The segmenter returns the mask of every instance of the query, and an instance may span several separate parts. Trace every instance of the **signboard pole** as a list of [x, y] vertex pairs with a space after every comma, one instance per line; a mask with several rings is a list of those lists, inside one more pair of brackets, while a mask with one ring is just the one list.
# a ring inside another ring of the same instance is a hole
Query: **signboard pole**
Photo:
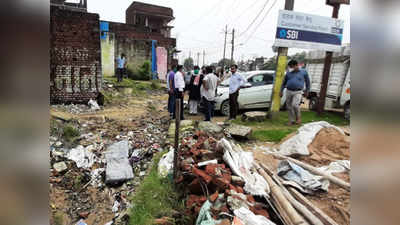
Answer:
[[[326, 52], [326, 55], [324, 65], [323, 75], [321, 83], [320, 95], [319, 97], [317, 109], [318, 115], [321, 115], [324, 110], [328, 84], [332, 61], [333, 52]], [[332, 18], [338, 18], [340, 6], [340, 4], [334, 4], [333, 7], [333, 11]]]
[[[273, 120], [277, 120], [279, 117], [279, 113], [281, 105], [280, 91], [282, 85], [286, 70], [287, 62], [288, 48], [286, 47], [279, 47], [278, 51], [277, 62], [277, 66], [276, 73], [271, 102], [272, 102], [270, 106], [268, 117]], [[285, 0], [285, 10], [288, 10], [293, 11], [294, 5], [294, 0]]]

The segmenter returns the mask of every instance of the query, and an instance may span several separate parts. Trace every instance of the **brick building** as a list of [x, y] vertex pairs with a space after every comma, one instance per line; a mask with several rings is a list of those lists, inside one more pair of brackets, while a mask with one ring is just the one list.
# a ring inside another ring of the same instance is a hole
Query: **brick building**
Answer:
[[128, 70], [133, 73], [146, 61], [152, 61], [155, 57], [152, 53], [152, 41], [156, 41], [157, 55], [157, 69], [160, 79], [164, 79], [167, 68], [176, 62], [172, 56], [176, 48], [176, 39], [171, 38], [171, 29], [174, 27], [167, 25], [174, 19], [173, 14], [173, 10], [170, 8], [149, 4], [138, 2], [133, 2], [126, 10], [126, 23], [120, 23], [105, 21], [101, 21], [101, 37], [103, 72], [104, 76], [111, 76], [115, 75], [115, 59], [123, 53], [127, 56], [128, 66]]
[[86, 13], [86, 3], [74, 4], [70, 3], [66, 4], [62, 1], [51, 1], [50, 19], [50, 103], [67, 103], [74, 102], [87, 103], [89, 99], [96, 99], [101, 89], [102, 80], [101, 63], [100, 33], [99, 24], [99, 14]]

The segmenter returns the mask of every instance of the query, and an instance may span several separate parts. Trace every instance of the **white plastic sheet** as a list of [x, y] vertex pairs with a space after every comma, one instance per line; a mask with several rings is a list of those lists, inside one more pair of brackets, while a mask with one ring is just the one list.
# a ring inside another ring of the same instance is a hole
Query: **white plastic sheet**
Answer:
[[252, 172], [254, 158], [252, 153], [243, 151], [240, 147], [230, 143], [226, 139], [222, 139], [218, 142], [218, 146], [223, 148], [225, 152], [223, 156], [224, 161], [229, 165], [235, 175], [240, 176], [245, 182], [244, 190], [248, 193], [258, 196], [268, 196], [270, 191], [269, 185], [262, 176], [257, 173], [253, 168]]
[[75, 148], [70, 150], [67, 157], [70, 160], [74, 161], [79, 169], [80, 168], [88, 169], [92, 166], [95, 161], [95, 157], [96, 157], [90, 150], [94, 146], [89, 146], [86, 148], [84, 148], [84, 147], [80, 145]]
[[288, 181], [292, 181], [301, 186], [302, 187], [301, 191], [307, 193], [311, 194], [314, 192], [319, 190], [328, 191], [329, 181], [320, 176], [316, 176], [312, 174], [298, 165], [287, 160], [284, 160], [279, 163], [278, 168], [278, 175], [284, 179]]
[[348, 160], [338, 160], [340, 161], [332, 162], [327, 166], [325, 166], [318, 168], [318, 169], [326, 173], [332, 174], [333, 173], [340, 173], [345, 172], [350, 170], [350, 161]]
[[256, 215], [251, 211], [248, 209], [244, 207], [241, 208], [236, 210], [234, 210], [234, 214], [236, 217], [240, 219], [243, 224], [244, 225], [275, 225], [275, 223], [274, 223], [266, 218], [266, 217], [260, 215]]
[[174, 151], [175, 150], [171, 147], [169, 152], [162, 156], [162, 157], [159, 162], [158, 167], [158, 172], [161, 177], [166, 177], [169, 175], [167, 174], [172, 174], [173, 170]]
[[308, 145], [312, 142], [316, 135], [321, 129], [326, 128], [334, 128], [344, 135], [345, 135], [342, 129], [339, 128], [324, 121], [316, 122], [306, 124], [299, 128], [296, 135], [290, 138], [281, 144], [279, 148], [279, 153], [287, 156], [296, 155], [302, 155], [307, 156], [310, 154], [308, 149]]
[[203, 205], [200, 211], [196, 221], [196, 225], [215, 225], [219, 223], [221, 221], [214, 220], [211, 214], [211, 210], [212, 204], [207, 200]]
[[90, 99], [88, 103], [88, 104], [91, 108], [93, 110], [100, 110], [100, 108], [97, 102], [97, 101]]
[[123, 181], [131, 179], [134, 177], [133, 171], [128, 159], [129, 149], [129, 144], [127, 140], [125, 140], [114, 144], [109, 147], [107, 152], [105, 153], [107, 165], [106, 166], [106, 183], [111, 183]]

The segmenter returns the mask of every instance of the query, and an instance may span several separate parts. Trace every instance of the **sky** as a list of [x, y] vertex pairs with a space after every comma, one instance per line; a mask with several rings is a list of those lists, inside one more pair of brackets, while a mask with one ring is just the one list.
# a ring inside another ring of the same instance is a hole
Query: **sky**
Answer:
[[[231, 49], [232, 29], [235, 29], [235, 46], [234, 57], [235, 61], [251, 59], [262, 56], [267, 57], [271, 57], [275, 54], [272, 50], [276, 29], [279, 10], [284, 8], [284, 0], [165, 0], [139, 0], [142, 2], [169, 7], [173, 9], [175, 20], [169, 24], [175, 27], [172, 30], [172, 36], [177, 39], [177, 48], [182, 51], [178, 56], [181, 64], [190, 54], [197, 63], [197, 56], [200, 52], [200, 65], [202, 65], [202, 58], [203, 50], [205, 53], [205, 63], [209, 64], [222, 59], [224, 46], [224, 31], [226, 24], [228, 27], [228, 35], [227, 42], [226, 57], [230, 59], [231, 53]], [[117, 22], [125, 22], [125, 11], [133, 1], [131, 0], [88, 0], [88, 11], [92, 13], [98, 13], [101, 20]], [[294, 11], [323, 16], [331, 17], [332, 13], [332, 6], [325, 6], [325, 0], [295, 0]], [[346, 5], [342, 5], [340, 10], [339, 19], [345, 20], [345, 26], [343, 43], [350, 43], [350, 6]], [[289, 55], [302, 51], [301, 49], [289, 49]]]

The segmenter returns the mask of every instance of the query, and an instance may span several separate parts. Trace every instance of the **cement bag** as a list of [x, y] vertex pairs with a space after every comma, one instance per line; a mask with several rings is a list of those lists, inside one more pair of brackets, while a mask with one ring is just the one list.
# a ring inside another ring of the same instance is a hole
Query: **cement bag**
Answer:
[[279, 153], [285, 155], [285, 156], [298, 155], [308, 156], [310, 154], [308, 149], [308, 145], [312, 142], [315, 136], [321, 129], [326, 128], [334, 128], [344, 135], [343, 130], [339, 128], [324, 121], [316, 122], [306, 124], [299, 128], [296, 135], [290, 138], [281, 144], [279, 148]]
[[114, 144], [110, 146], [105, 154], [106, 162], [106, 183], [112, 183], [119, 182], [131, 179], [134, 177], [133, 171], [128, 158], [129, 150], [129, 145], [127, 140], [125, 140]]
[[172, 174], [173, 170], [174, 153], [174, 149], [171, 147], [169, 152], [163, 155], [158, 165], [158, 172], [160, 176], [165, 178], [166, 176], [167, 178], [168, 174]]
[[87, 169], [91, 168], [93, 164], [95, 161], [95, 155], [90, 151], [89, 150], [89, 146], [86, 148], [80, 145], [75, 148], [70, 150], [67, 156], [68, 159], [74, 161], [76, 164], [78, 168], [82, 168]]
[[243, 225], [275, 225], [275, 223], [274, 223], [266, 218], [266, 217], [259, 215], [255, 215], [253, 212], [248, 209], [244, 207], [241, 208], [236, 210], [234, 210], [234, 215], [238, 218], [239, 218]]
[[225, 162], [229, 165], [234, 174], [241, 177], [245, 182], [244, 190], [248, 193], [258, 196], [268, 196], [270, 191], [269, 186], [265, 179], [254, 170], [252, 171], [253, 166], [254, 158], [252, 153], [243, 151], [240, 147], [230, 143], [230, 142], [225, 139], [221, 139], [218, 143], [218, 148], [224, 148], [224, 153], [223, 158]]

